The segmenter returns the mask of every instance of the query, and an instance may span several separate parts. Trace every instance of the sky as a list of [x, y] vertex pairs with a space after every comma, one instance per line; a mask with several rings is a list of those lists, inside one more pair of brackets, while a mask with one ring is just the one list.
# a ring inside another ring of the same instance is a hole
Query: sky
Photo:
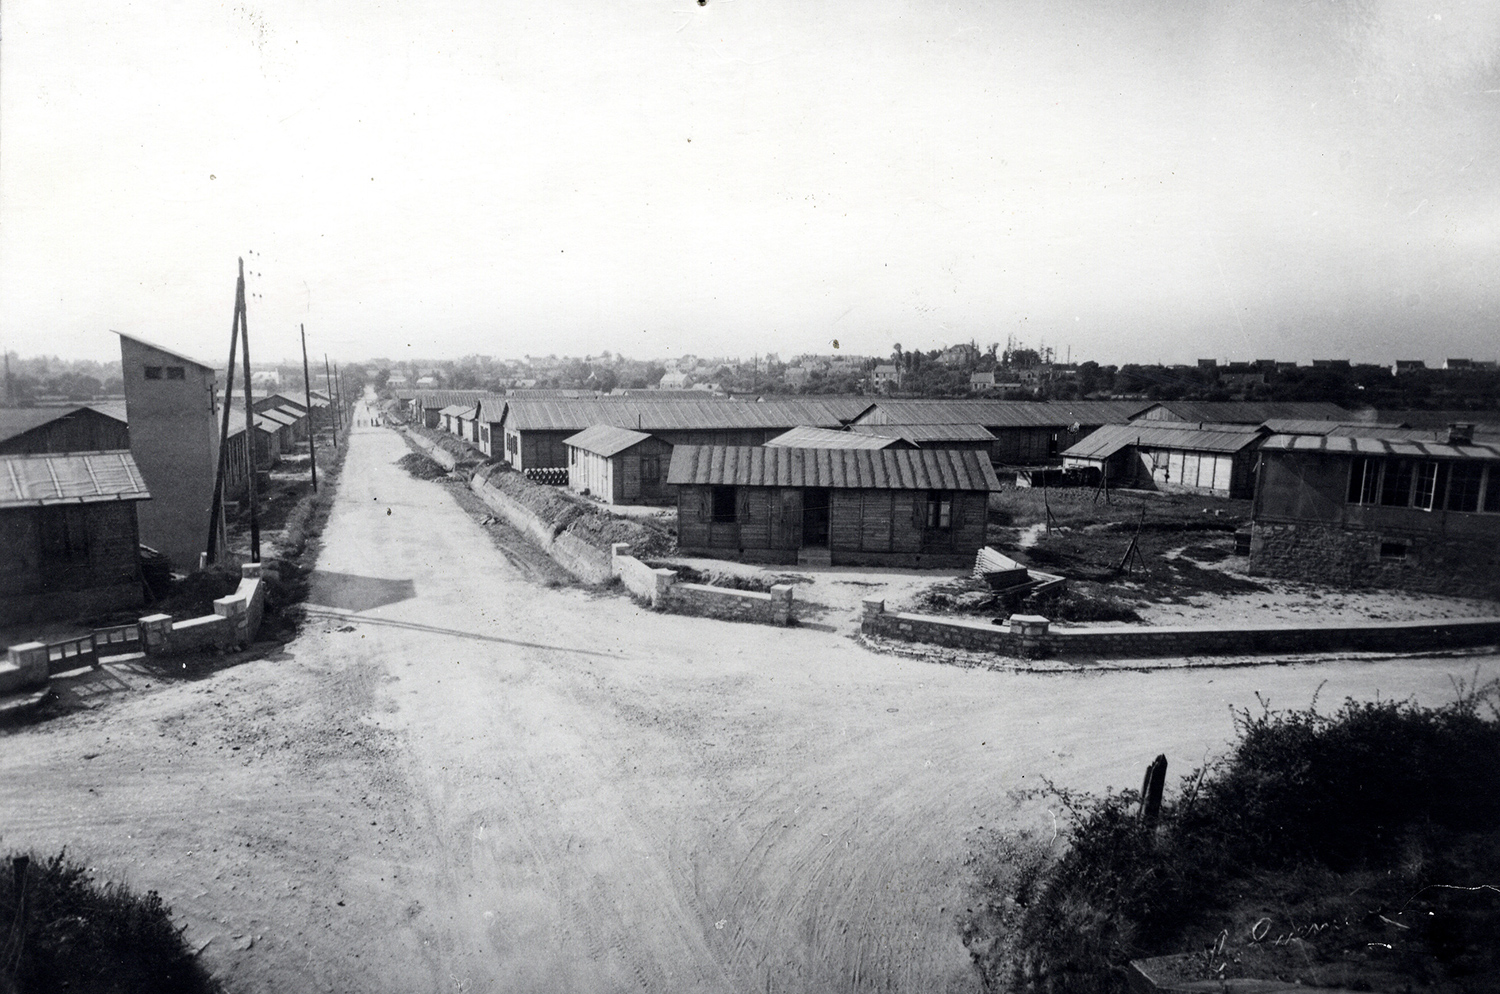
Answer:
[[232, 314], [237, 258], [246, 262], [253, 357], [294, 357], [301, 323], [312, 351], [346, 359], [620, 353], [632, 356], [858, 353], [1007, 341], [1107, 363], [1348, 357], [1364, 361], [1500, 355], [1500, 3], [1363, 0], [984, 0], [809, 3], [804, 0], [422, 0], [162, 0], [92, 4], [7, 0], [0, 8], [0, 348], [74, 358], [117, 359], [116, 328], [222, 363]]

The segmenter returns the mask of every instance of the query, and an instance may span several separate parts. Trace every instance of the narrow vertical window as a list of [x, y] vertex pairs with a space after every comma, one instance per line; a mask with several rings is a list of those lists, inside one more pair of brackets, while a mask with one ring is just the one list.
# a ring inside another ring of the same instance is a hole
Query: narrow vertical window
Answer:
[[1406, 507], [1410, 505], [1414, 473], [1414, 462], [1405, 459], [1387, 463], [1382, 486], [1380, 503], [1384, 506]]
[[712, 521], [716, 523], [733, 523], [737, 520], [736, 505], [736, 488], [732, 486], [714, 486], [711, 491], [712, 507]]
[[1484, 499], [1483, 510], [1488, 513], [1500, 513], [1500, 463], [1490, 463], [1487, 467], [1487, 480]]
[[928, 495], [926, 507], [926, 528], [937, 530], [947, 530], [951, 528], [952, 494], [944, 491], [931, 491]]
[[1449, 481], [1446, 504], [1447, 510], [1473, 513], [1479, 510], [1484, 468], [1482, 462], [1453, 463], [1449, 468]]

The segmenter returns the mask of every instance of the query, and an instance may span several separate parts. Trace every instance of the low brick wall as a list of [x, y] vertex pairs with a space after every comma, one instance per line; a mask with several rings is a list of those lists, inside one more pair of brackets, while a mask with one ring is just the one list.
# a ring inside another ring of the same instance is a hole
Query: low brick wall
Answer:
[[258, 632], [264, 613], [264, 585], [260, 575], [261, 563], [242, 564], [242, 578], [235, 593], [213, 601], [215, 614], [174, 622], [169, 615], [157, 614], [141, 618], [139, 622], [142, 649], [149, 656], [167, 656], [209, 651], [224, 651], [251, 643]]
[[885, 612], [883, 600], [866, 599], [861, 631], [874, 635], [1023, 658], [1051, 657], [1117, 658], [1353, 651], [1413, 652], [1500, 644], [1500, 618], [1307, 626], [1273, 625], [1230, 627], [1107, 627], [1055, 630], [1046, 619], [1014, 615], [1006, 627], [984, 622], [925, 615]]
[[692, 615], [783, 626], [793, 621], [793, 587], [785, 584], [773, 585], [769, 593], [738, 590], [708, 585], [677, 582], [678, 572], [668, 569], [653, 569], [632, 556], [628, 544], [618, 543], [612, 547], [611, 570], [629, 591], [648, 600], [655, 609]]

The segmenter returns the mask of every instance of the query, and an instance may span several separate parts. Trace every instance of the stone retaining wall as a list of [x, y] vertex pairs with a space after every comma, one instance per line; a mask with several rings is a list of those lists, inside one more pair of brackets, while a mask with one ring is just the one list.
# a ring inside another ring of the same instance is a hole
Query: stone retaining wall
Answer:
[[521, 532], [573, 575], [587, 584], [599, 585], [609, 582], [613, 576], [609, 554], [598, 549], [573, 535], [564, 532], [489, 483], [479, 474], [470, 480], [470, 488], [504, 520]]
[[980, 621], [924, 615], [886, 612], [883, 599], [865, 599], [861, 630], [869, 634], [1023, 658], [1053, 657], [1115, 658], [1353, 651], [1415, 652], [1500, 644], [1500, 618], [1307, 626], [1271, 625], [1232, 627], [1106, 627], [1055, 630], [1045, 618], [1016, 615], [1004, 627]]
[[786, 584], [773, 585], [769, 593], [746, 591], [708, 585], [677, 582], [678, 572], [668, 569], [654, 569], [631, 556], [629, 545], [618, 543], [612, 547], [611, 570], [631, 592], [649, 601], [655, 609], [714, 618], [786, 626], [793, 620], [793, 588]]
[[417, 432], [408, 430], [404, 433], [431, 458], [438, 464], [450, 472], [456, 468], [457, 462], [455, 456], [431, 440], [426, 438]]

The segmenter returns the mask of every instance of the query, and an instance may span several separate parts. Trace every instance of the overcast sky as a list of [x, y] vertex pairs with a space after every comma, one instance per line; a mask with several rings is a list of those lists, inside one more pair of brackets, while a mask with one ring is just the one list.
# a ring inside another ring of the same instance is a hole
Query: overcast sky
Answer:
[[0, 347], [74, 357], [117, 358], [114, 327], [223, 362], [238, 255], [250, 271], [252, 352], [258, 360], [294, 355], [297, 322], [306, 322], [312, 348], [346, 358], [620, 352], [640, 356], [850, 351], [867, 354], [1009, 337], [1106, 362], [1351, 356], [1372, 361], [1500, 354], [1500, 3], [1474, 2], [1083, 0], [810, 3], [805, 0], [423, 0], [249, 0], [91, 4], [4, 0], [0, 27]]

